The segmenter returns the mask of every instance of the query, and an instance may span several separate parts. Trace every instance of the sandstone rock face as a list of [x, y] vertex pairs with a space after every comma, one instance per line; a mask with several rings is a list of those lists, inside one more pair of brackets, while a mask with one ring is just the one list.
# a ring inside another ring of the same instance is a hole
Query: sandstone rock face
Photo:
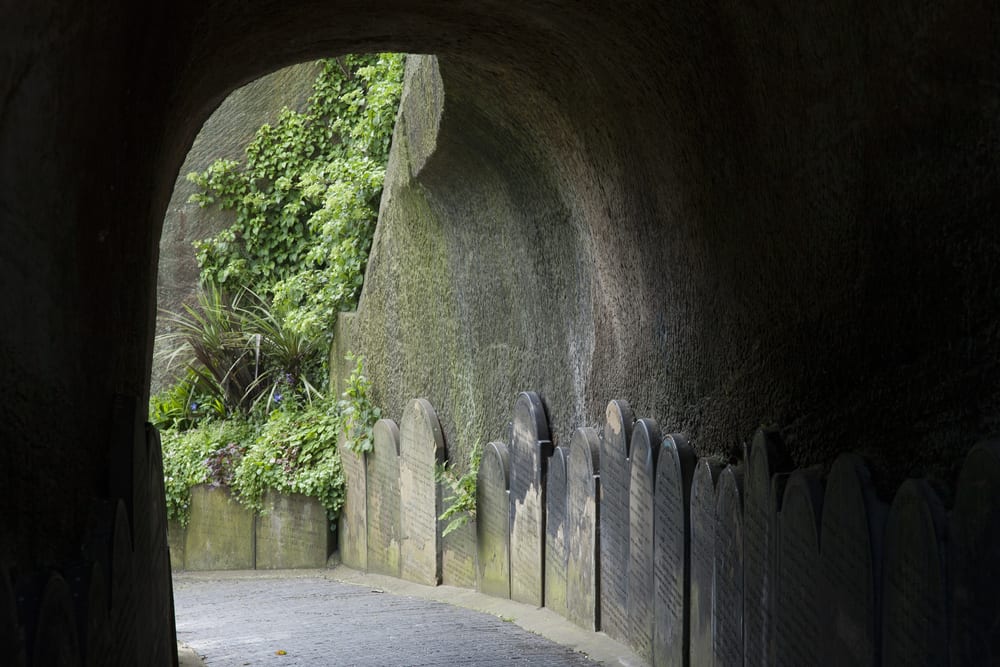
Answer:
[[[157, 303], [159, 308], [174, 312], [182, 311], [183, 304], [195, 304], [197, 299], [198, 267], [192, 242], [212, 237], [232, 223], [232, 212], [224, 212], [214, 208], [204, 208], [188, 201], [197, 188], [185, 178], [190, 172], [202, 172], [217, 159], [243, 159], [245, 147], [262, 124], [275, 122], [281, 109], [286, 107], [302, 112], [311, 93], [313, 82], [320, 70], [312, 61], [286, 68], [263, 77], [234, 91], [207, 120], [198, 134], [178, 174], [164, 220], [160, 243], [157, 282]], [[174, 367], [168, 375], [165, 365], [155, 358], [157, 345], [154, 349], [154, 364], [150, 389], [154, 393], [168, 386], [180, 369]], [[170, 325], [158, 318], [156, 335], [170, 331]]]

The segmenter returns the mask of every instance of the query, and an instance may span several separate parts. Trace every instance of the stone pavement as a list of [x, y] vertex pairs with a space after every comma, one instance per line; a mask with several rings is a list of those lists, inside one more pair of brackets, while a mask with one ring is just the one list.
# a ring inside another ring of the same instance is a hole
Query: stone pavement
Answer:
[[585, 632], [552, 612], [451, 587], [427, 587], [388, 577], [363, 574], [342, 566], [331, 570], [173, 573], [178, 640], [203, 657], [208, 667], [259, 665], [315, 666], [338, 665], [388, 666], [393, 665], [504, 665], [511, 663], [528, 665], [589, 666], [603, 664], [636, 666], [644, 664], [631, 651], [600, 633]]

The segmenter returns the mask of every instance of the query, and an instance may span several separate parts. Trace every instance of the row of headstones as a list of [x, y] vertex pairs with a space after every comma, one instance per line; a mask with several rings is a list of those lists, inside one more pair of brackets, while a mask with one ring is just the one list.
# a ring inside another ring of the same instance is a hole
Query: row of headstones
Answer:
[[[537, 395], [527, 391], [516, 398], [508, 442], [488, 443], [479, 470], [474, 545], [456, 550], [475, 572], [474, 583], [481, 592], [553, 609], [586, 628], [605, 631], [656, 665], [953, 664], [995, 664], [1000, 655], [1000, 444], [980, 444], [971, 451], [962, 470], [950, 518], [927, 481], [907, 480], [888, 508], [875, 496], [864, 461], [852, 454], [841, 454], [825, 477], [817, 468], [793, 470], [776, 432], [759, 430], [738, 466], [696, 456], [682, 435], [662, 434], [653, 419], [634, 419], [625, 401], [610, 402], [602, 429], [578, 428], [567, 448], [552, 446], [544, 406]], [[343, 451], [348, 490], [341, 526], [341, 553], [346, 564], [434, 585], [447, 579], [449, 549], [441, 538], [441, 488], [434, 480], [434, 466], [444, 460], [444, 445], [436, 415], [428, 402], [419, 398], [408, 405], [399, 430], [389, 419], [376, 424], [374, 451], [362, 458]]]
[[15, 568], [0, 567], [0, 644], [4, 653], [0, 663], [14, 666], [85, 665], [90, 666], [177, 665], [176, 638], [166, 528], [166, 512], [160, 439], [154, 427], [137, 420], [137, 402], [120, 397], [115, 404], [110, 484], [115, 501], [96, 501], [90, 509], [89, 525], [79, 559], [62, 565], [45, 574], [19, 574]]

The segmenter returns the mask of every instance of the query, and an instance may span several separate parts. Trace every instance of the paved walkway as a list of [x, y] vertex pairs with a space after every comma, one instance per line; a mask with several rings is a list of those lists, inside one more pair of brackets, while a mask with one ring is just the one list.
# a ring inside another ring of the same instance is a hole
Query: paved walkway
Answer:
[[601, 634], [583, 631], [550, 611], [485, 596], [464, 589], [420, 586], [392, 578], [363, 574], [343, 567], [329, 570], [262, 572], [173, 573], [178, 640], [203, 656], [208, 667], [256, 665], [310, 666], [341, 665], [387, 666], [392, 665], [516, 665], [591, 666], [602, 663], [631, 666], [644, 664], [623, 646]]

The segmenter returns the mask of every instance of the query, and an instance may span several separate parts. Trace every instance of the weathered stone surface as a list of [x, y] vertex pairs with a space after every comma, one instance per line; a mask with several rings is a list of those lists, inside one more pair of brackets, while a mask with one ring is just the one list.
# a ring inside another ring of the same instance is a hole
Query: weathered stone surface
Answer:
[[[137, 593], [135, 585], [135, 569], [133, 563], [132, 541], [125, 503], [120, 499], [114, 504], [113, 527], [110, 541], [110, 591], [111, 605], [110, 616], [111, 630], [114, 640], [112, 657], [108, 664], [117, 665], [135, 664], [137, 657], [147, 647], [142, 647], [137, 644], [137, 631], [135, 627], [136, 609], [142, 602]], [[193, 496], [198, 486], [191, 491]]]
[[547, 464], [546, 495], [544, 593], [545, 606], [560, 615], [567, 616], [567, 566], [568, 550], [567, 493], [568, 457], [567, 450], [562, 447], [555, 447]]
[[172, 570], [181, 570], [185, 569], [184, 554], [184, 547], [186, 540], [186, 529], [178, 520], [170, 520], [168, 523], [167, 533], [170, 562], [170, 566]]
[[367, 570], [367, 466], [364, 454], [355, 454], [347, 445], [345, 435], [341, 432], [337, 444], [345, 480], [345, 496], [338, 523], [337, 539], [341, 562], [350, 567], [360, 570]]
[[951, 665], [1000, 664], [1000, 615], [997, 602], [1000, 598], [1000, 443], [992, 441], [976, 445], [967, 457], [959, 477], [949, 536], [949, 570], [952, 574], [951, 585]]
[[697, 461], [695, 454], [682, 434], [672, 434], [663, 437], [656, 469], [654, 512], [654, 609], [653, 662], [657, 667], [686, 665], [688, 658], [690, 613], [688, 592], [690, 580], [690, 498], [692, 479]]
[[509, 545], [510, 541], [510, 508], [509, 475], [510, 465], [507, 445], [500, 442], [491, 442], [485, 447], [477, 478], [477, 587], [483, 593], [498, 597], [509, 598], [511, 594]]
[[782, 496], [778, 522], [777, 554], [778, 558], [777, 583], [774, 617], [775, 665], [791, 667], [818, 664], [822, 658], [819, 642], [822, 618], [818, 595], [823, 585], [823, 577], [820, 571], [819, 536], [823, 490], [818, 472], [812, 469], [796, 470], [789, 477]]
[[897, 492], [890, 508], [886, 526], [882, 620], [882, 664], [886, 667], [910, 665], [947, 665], [949, 654], [948, 643], [947, 588], [945, 550], [946, 515], [937, 495], [926, 481], [913, 479], [904, 483]]
[[598, 630], [600, 626], [599, 572], [598, 501], [600, 482], [599, 468], [600, 442], [596, 429], [588, 427], [576, 429], [571, 442], [567, 474], [567, 514], [568, 536], [567, 581], [567, 617], [575, 623], [588, 630]]
[[185, 538], [185, 568], [189, 570], [237, 570], [254, 568], [254, 515], [252, 511], [238, 503], [227, 488], [199, 485], [191, 489], [191, 500], [190, 517]]
[[373, 450], [366, 455], [367, 527], [367, 571], [394, 576], [400, 576], [400, 543], [401, 527], [399, 477], [399, 429], [393, 420], [381, 419], [375, 425], [373, 432]]
[[629, 464], [629, 556], [626, 586], [626, 614], [629, 638], [629, 643], [639, 656], [651, 663], [653, 658], [654, 609], [654, 490], [657, 461], [661, 444], [659, 427], [653, 419], [636, 420], [632, 434]]
[[601, 629], [611, 637], [620, 641], [628, 641], [626, 618], [627, 577], [629, 557], [629, 512], [629, 447], [634, 421], [631, 409], [626, 401], [614, 400], [607, 405], [600, 443], [600, 569]]
[[[442, 584], [457, 587], [475, 589], [477, 573], [476, 562], [476, 555], [477, 547], [476, 538], [477, 530], [475, 519], [468, 521], [463, 525], [442, 536]], [[446, 508], [450, 505], [446, 492], [442, 505]]]
[[[217, 207], [204, 208], [189, 199], [198, 188], [186, 178], [189, 173], [203, 171], [217, 159], [244, 159], [246, 146], [263, 123], [273, 124], [283, 107], [299, 110], [304, 109], [319, 68], [315, 62], [308, 62], [291, 66], [266, 75], [232, 92], [202, 125], [178, 173], [164, 218], [160, 242], [157, 281], [157, 301], [159, 308], [174, 312], [182, 312], [182, 304], [196, 303], [199, 272], [192, 242], [212, 237], [234, 222], [233, 212], [220, 211]], [[167, 386], [178, 370], [167, 373], [166, 363], [156, 354], [151, 382], [154, 393]], [[171, 332], [171, 324], [158, 317], [156, 334]]]
[[714, 586], [716, 481], [723, 468], [721, 463], [712, 459], [702, 458], [697, 462], [692, 479], [690, 501], [690, 599], [689, 603], [690, 615], [689, 649], [690, 663], [694, 665], [711, 665], [713, 658], [712, 623], [712, 607]]
[[49, 577], [42, 597], [34, 632], [32, 659], [33, 665], [56, 665], [70, 667], [81, 665], [81, 655], [74, 612], [70, 590], [64, 579], [59, 574], [54, 574]]
[[[90, 569], [90, 575], [85, 596], [85, 611], [80, 625], [82, 632], [80, 637], [85, 663], [89, 667], [101, 667], [107, 664], [113, 650], [113, 641], [108, 613], [109, 606], [108, 583], [102, 566], [95, 562]], [[172, 596], [167, 596], [170, 602], [171, 618], [173, 613]]]
[[533, 392], [521, 392], [514, 405], [512, 439], [510, 449], [510, 555], [511, 599], [541, 607], [544, 603], [545, 491], [545, 481], [547, 462], [552, 450], [544, 407], [538, 395]]
[[329, 521], [325, 509], [317, 499], [298, 494], [287, 494], [267, 491], [262, 500], [263, 511], [256, 516], [256, 569], [325, 568], [332, 538]]
[[145, 473], [148, 480], [148, 500], [147, 511], [150, 546], [146, 579], [146, 604], [150, 609], [150, 625], [144, 629], [145, 635], [141, 640], [149, 649], [149, 660], [154, 664], [171, 662], [176, 652], [176, 643], [169, 633], [161, 632], [159, 628], [169, 626], [173, 618], [173, 608], [170, 600], [172, 587], [170, 557], [167, 535], [167, 515], [161, 440], [159, 433], [150, 423], [144, 423], [147, 467]]
[[23, 633], [17, 614], [14, 591], [8, 575], [6, 567], [0, 564], [0, 641], [7, 649], [7, 657], [13, 667], [23, 667], [26, 660], [26, 649]]
[[427, 399], [412, 399], [403, 414], [400, 437], [399, 476], [401, 528], [401, 573], [403, 578], [427, 585], [439, 585], [442, 581], [442, 529], [438, 524], [438, 517], [442, 512], [442, 493], [435, 477], [436, 466], [443, 463], [445, 458], [445, 446], [436, 412]]
[[747, 667], [767, 667], [774, 663], [773, 621], [777, 560], [776, 556], [778, 499], [772, 492], [771, 480], [775, 474], [788, 472], [792, 466], [778, 432], [767, 429], [758, 429], [751, 443], [745, 481], [744, 522], [744, 653]]
[[846, 453], [840, 455], [834, 463], [827, 479], [823, 504], [821, 547], [822, 571], [826, 578], [825, 587], [820, 603], [823, 631], [820, 652], [829, 665], [875, 666], [879, 652], [877, 631], [881, 589], [882, 539], [887, 508], [876, 497], [866, 465], [858, 455]]
[[715, 667], [742, 667], [744, 663], [743, 651], [744, 565], [743, 484], [744, 472], [742, 468], [729, 465], [720, 474], [717, 485], [713, 606], [713, 643], [714, 663]]

